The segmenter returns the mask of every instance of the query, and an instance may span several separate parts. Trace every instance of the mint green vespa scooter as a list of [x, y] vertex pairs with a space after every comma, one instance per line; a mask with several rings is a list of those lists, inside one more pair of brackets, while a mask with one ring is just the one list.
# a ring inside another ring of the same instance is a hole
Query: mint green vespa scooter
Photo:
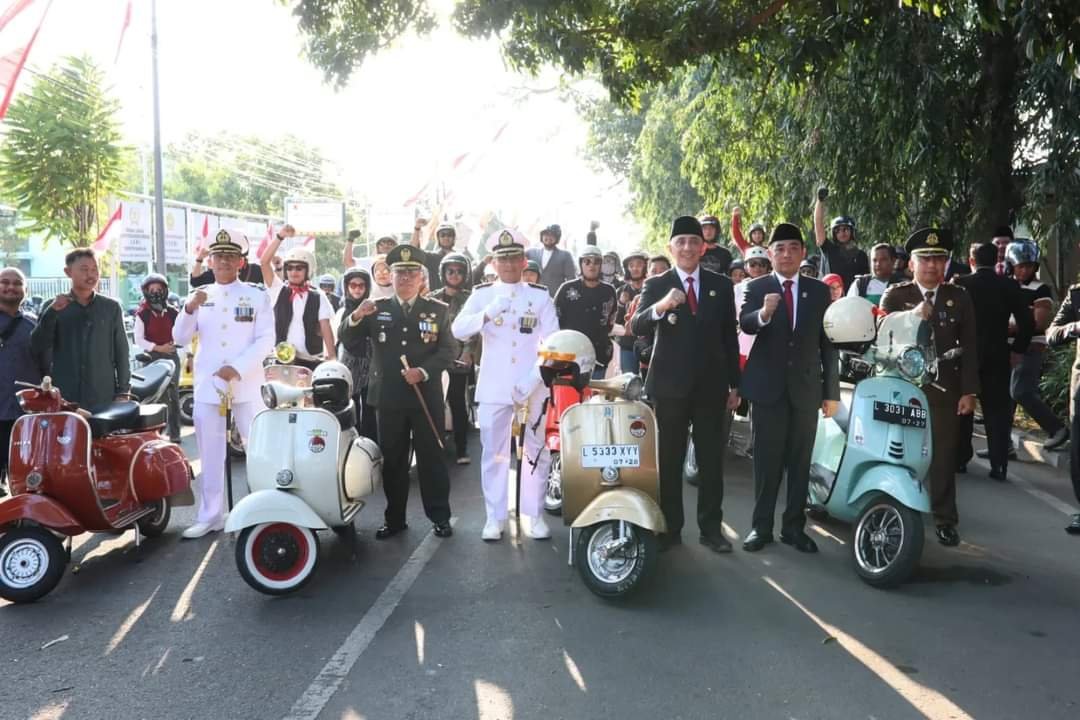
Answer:
[[831, 304], [824, 317], [825, 334], [844, 352], [854, 352], [850, 360], [859, 377], [849, 404], [842, 403], [833, 418], [820, 417], [812, 453], [809, 493], [810, 517], [828, 516], [854, 525], [851, 546], [855, 571], [865, 582], [876, 587], [893, 587], [907, 580], [919, 562], [924, 542], [923, 513], [930, 513], [929, 489], [926, 481], [933, 450], [928, 401], [921, 387], [936, 379], [937, 365], [931, 325], [914, 310], [888, 314], [878, 324], [873, 305], [861, 297], [845, 297]]

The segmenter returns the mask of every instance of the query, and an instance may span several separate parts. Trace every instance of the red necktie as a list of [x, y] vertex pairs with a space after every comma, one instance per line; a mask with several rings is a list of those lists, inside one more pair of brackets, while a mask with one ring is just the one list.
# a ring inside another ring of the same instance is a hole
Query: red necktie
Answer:
[[692, 314], [696, 314], [698, 306], [697, 296], [694, 287], [694, 277], [687, 277], [687, 302]]
[[302, 298], [307, 294], [308, 289], [306, 285], [297, 286], [291, 284], [289, 285], [290, 293], [290, 301], [293, 300], [298, 296]]
[[785, 280], [783, 284], [784, 286], [784, 290], [783, 294], [785, 304], [790, 321], [792, 330], [794, 329], [795, 323], [794, 300], [792, 290], [793, 280]]

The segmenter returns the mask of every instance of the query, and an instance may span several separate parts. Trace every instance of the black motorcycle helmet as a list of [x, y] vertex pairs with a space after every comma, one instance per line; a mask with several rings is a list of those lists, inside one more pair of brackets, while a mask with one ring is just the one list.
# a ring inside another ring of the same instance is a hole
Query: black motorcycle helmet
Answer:
[[552, 224], [541, 230], [540, 235], [549, 234], [553, 236], [557, 242], [561, 242], [562, 232], [560, 225], [556, 224]]
[[[141, 284], [141, 289], [144, 297], [147, 303], [156, 310], [164, 309], [168, 301], [169, 289], [169, 283], [165, 276], [158, 273], [149, 273], [143, 280]], [[159, 284], [163, 286], [161, 290], [148, 290], [150, 285]]]
[[471, 288], [472, 273], [471, 263], [468, 257], [461, 253], [455, 252], [449, 252], [440, 260], [439, 267], [439, 276], [443, 285], [447, 286], [446, 275], [446, 268], [450, 265], [459, 265], [465, 269], [463, 282], [460, 288], [465, 289]]
[[852, 236], [851, 240], [853, 243], [856, 239], [856, 224], [854, 218], [847, 216], [838, 216], [832, 220], [830, 227], [830, 235], [835, 241], [835, 232], [838, 227], [845, 226], [849, 228]]

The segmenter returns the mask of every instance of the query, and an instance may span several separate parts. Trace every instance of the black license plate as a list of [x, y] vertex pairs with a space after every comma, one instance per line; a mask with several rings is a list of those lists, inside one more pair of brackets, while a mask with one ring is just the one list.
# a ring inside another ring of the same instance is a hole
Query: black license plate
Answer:
[[928, 414], [926, 409], [908, 405], [874, 401], [873, 414], [874, 419], [888, 423], [920, 428], [926, 428]]

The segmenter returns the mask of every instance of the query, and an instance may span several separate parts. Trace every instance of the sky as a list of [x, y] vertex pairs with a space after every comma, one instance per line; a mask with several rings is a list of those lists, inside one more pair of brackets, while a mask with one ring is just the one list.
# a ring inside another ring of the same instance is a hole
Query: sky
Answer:
[[[321, 72], [301, 57], [302, 41], [289, 8], [273, 0], [158, 0], [160, 89], [163, 144], [178, 142], [191, 130], [212, 133], [222, 130], [271, 137], [290, 133], [320, 147], [341, 171], [340, 183], [368, 198], [375, 219], [372, 225], [403, 222], [405, 200], [441, 179], [454, 198], [454, 210], [471, 215], [498, 208], [501, 217], [527, 230], [558, 221], [572, 250], [587, 230], [590, 219], [600, 221], [600, 246], [625, 252], [645, 240], [627, 212], [627, 185], [608, 174], [593, 172], [581, 154], [587, 127], [560, 92], [528, 92], [558, 87], [561, 75], [552, 68], [535, 79], [506, 69], [496, 40], [463, 39], [447, 26], [424, 38], [408, 37], [365, 63], [340, 93], [324, 83]], [[103, 66], [122, 105], [122, 120], [127, 141], [140, 146], [152, 142], [150, 0], [134, 0], [132, 21], [115, 60], [127, 0], [55, 0], [29, 62], [41, 71], [66, 54], [88, 53]], [[587, 92], [603, 92], [593, 84], [578, 82]], [[446, 13], [451, 2], [438, 0], [437, 9]], [[470, 152], [454, 173], [452, 161]]]

